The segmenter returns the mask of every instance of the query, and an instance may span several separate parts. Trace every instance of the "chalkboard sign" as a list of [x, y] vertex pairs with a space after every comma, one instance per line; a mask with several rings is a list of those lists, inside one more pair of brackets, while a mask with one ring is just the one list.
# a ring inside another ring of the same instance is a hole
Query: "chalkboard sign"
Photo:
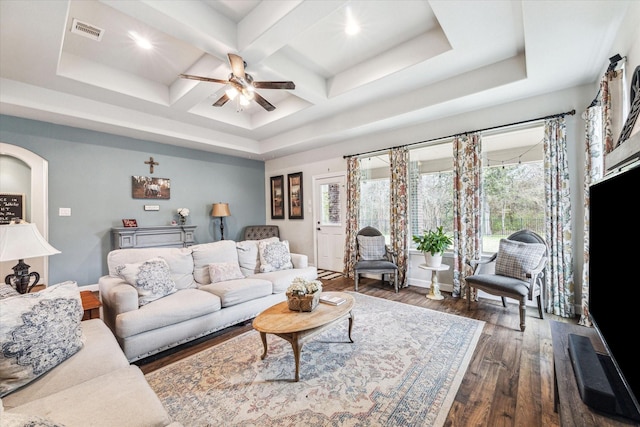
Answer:
[[7, 193], [0, 193], [0, 224], [8, 224], [15, 218], [19, 218], [25, 220], [25, 194]]

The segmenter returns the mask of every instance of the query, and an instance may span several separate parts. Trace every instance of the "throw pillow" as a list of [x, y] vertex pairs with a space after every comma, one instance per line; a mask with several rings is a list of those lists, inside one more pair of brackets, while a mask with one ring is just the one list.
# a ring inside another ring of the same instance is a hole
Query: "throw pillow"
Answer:
[[259, 273], [260, 271], [259, 245], [261, 241], [268, 242], [278, 242], [280, 238], [275, 237], [258, 240], [247, 240], [236, 243], [239, 264], [242, 272], [247, 275]]
[[511, 277], [527, 281], [526, 273], [536, 267], [539, 263], [546, 251], [546, 245], [539, 243], [527, 243], [505, 239], [501, 239], [499, 243], [499, 248], [496, 260], [495, 273], [499, 275]]
[[222, 262], [220, 263], [213, 263], [209, 264], [209, 272], [211, 280], [211, 283], [215, 283], [230, 280], [239, 279], [243, 279], [244, 277], [240, 270], [238, 263]]
[[64, 425], [60, 424], [39, 416], [15, 413], [11, 413], [3, 412], [0, 416], [2, 420], [2, 427], [64, 427]]
[[13, 287], [4, 283], [5, 284], [0, 284], [0, 299], [2, 299], [20, 295], [20, 293]]
[[172, 278], [168, 263], [163, 258], [153, 258], [146, 261], [138, 263], [120, 265], [116, 267], [117, 274], [137, 290], [139, 307], [151, 302], [176, 292], [177, 288]]
[[260, 241], [259, 246], [260, 268], [260, 272], [269, 272], [289, 269], [293, 269], [289, 248], [289, 244], [287, 240], [279, 242]]
[[39, 292], [29, 293], [0, 300], [0, 398], [34, 380], [52, 369], [79, 351], [83, 347], [81, 321], [84, 313], [77, 283], [73, 281], [69, 281], [50, 286]]
[[359, 252], [359, 256], [361, 260], [379, 260], [385, 258], [386, 248], [385, 240], [384, 236], [369, 236], [359, 235], [357, 236]]

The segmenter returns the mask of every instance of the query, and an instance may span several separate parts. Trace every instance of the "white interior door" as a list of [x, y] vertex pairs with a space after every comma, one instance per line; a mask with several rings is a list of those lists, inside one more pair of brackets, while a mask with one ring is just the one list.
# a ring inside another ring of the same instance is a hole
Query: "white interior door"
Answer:
[[346, 175], [342, 173], [338, 175], [314, 177], [314, 193], [316, 237], [316, 252], [317, 268], [327, 270], [339, 272], [343, 272], [343, 258], [344, 254], [346, 206], [345, 197]]

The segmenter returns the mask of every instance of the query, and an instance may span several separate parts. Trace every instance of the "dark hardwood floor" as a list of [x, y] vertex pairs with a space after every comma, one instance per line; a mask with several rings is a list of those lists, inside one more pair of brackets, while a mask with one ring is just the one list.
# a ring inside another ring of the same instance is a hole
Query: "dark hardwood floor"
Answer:
[[[362, 279], [358, 289], [360, 293], [485, 321], [484, 330], [447, 418], [445, 426], [545, 426], [559, 426], [558, 414], [554, 412], [553, 353], [549, 319], [577, 324], [577, 319], [565, 319], [545, 313], [545, 320], [539, 318], [535, 306], [527, 309], [526, 328], [524, 333], [520, 331], [518, 310], [515, 302], [504, 308], [500, 301], [482, 299], [467, 310], [467, 300], [452, 297], [450, 293], [442, 292], [446, 299], [439, 301], [427, 299], [428, 289], [410, 286], [395, 293], [392, 286], [374, 279]], [[250, 321], [242, 325], [232, 327], [191, 344], [136, 363], [145, 374], [252, 329]], [[323, 282], [323, 289], [329, 291], [354, 290], [353, 280], [340, 278]]]

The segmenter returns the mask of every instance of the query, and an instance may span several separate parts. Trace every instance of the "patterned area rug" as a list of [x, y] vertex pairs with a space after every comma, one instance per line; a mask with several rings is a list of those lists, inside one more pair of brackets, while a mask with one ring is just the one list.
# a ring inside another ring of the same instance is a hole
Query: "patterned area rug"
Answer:
[[355, 343], [349, 343], [347, 336], [348, 320], [325, 331], [304, 345], [301, 354], [299, 383], [293, 382], [295, 367], [291, 344], [278, 337], [267, 334], [269, 350], [266, 359], [260, 360], [263, 348], [258, 332], [251, 331], [146, 375], [147, 380], [174, 419], [187, 427], [208, 426], [441, 426], [445, 420], [483, 328], [485, 322], [351, 292], [355, 297], [353, 337]]
[[317, 278], [323, 280], [331, 280], [336, 278], [343, 277], [343, 273], [336, 272], [327, 270], [318, 269], [317, 272]]

